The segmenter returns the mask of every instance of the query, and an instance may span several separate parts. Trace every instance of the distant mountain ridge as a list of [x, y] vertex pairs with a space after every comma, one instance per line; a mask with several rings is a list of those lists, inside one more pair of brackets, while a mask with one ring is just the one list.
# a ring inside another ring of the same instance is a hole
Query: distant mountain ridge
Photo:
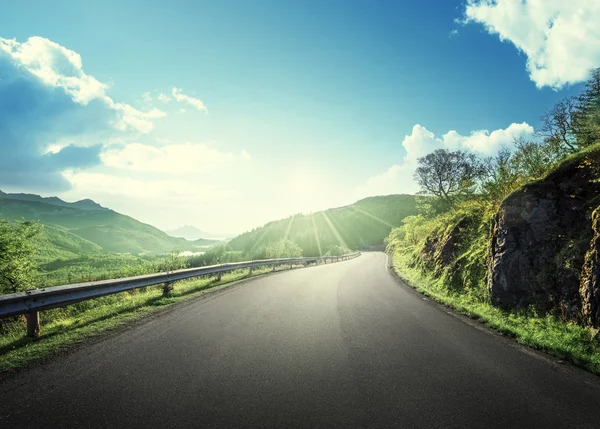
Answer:
[[200, 238], [209, 239], [219, 239], [221, 240], [234, 235], [222, 234], [217, 234], [206, 232], [195, 227], [191, 225], [184, 225], [184, 226], [177, 228], [173, 230], [165, 231], [169, 236], [176, 237], [184, 238], [188, 240], [195, 240]]
[[5, 193], [0, 190], [0, 198], [12, 199], [16, 200], [40, 202], [53, 205], [67, 207], [75, 208], [83, 210], [109, 210], [90, 199], [85, 199], [70, 203], [63, 200], [57, 197], [42, 197], [36, 194], [18, 193]]
[[[173, 250], [190, 251], [198, 251], [216, 243], [218, 241], [201, 239], [191, 241], [170, 236], [164, 232], [152, 226], [104, 207], [87, 198], [70, 204], [56, 197], [43, 197], [33, 194], [8, 194], [0, 191], [0, 218], [12, 221], [23, 220], [37, 221], [45, 226], [41, 242], [45, 244], [45, 252], [59, 255], [65, 252], [73, 254], [107, 252], [139, 254], [164, 254]], [[51, 259], [51, 255], [43, 255], [45, 259]]]

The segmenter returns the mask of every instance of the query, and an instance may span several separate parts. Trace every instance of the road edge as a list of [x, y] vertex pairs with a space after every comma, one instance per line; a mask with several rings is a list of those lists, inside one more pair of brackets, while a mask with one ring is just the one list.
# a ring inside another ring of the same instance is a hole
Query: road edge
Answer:
[[436, 300], [432, 297], [420, 291], [406, 280], [396, 271], [392, 265], [390, 256], [387, 252], [383, 252], [386, 257], [385, 266], [386, 270], [399, 286], [422, 299], [431, 306], [459, 320], [475, 329], [495, 337], [506, 345], [536, 359], [543, 361], [547, 364], [554, 370], [570, 376], [578, 376], [580, 380], [600, 391], [600, 374], [596, 374], [573, 362], [563, 360], [558, 357], [540, 350], [535, 349], [523, 344], [519, 343], [513, 338], [502, 333], [469, 316], [459, 313], [456, 309]]

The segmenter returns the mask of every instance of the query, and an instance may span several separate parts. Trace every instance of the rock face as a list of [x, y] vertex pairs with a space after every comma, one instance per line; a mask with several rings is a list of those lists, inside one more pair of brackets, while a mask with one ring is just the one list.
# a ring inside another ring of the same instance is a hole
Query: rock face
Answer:
[[[590, 241], [592, 247], [600, 245], [600, 237], [593, 242], [592, 215], [600, 197], [600, 152], [591, 152], [563, 164], [544, 179], [525, 186], [504, 200], [495, 218], [492, 232], [491, 257], [489, 264], [488, 287], [493, 304], [504, 308], [533, 306], [539, 310], [560, 312], [563, 317], [596, 325], [600, 322], [600, 315], [598, 311], [600, 262], [596, 253], [590, 257]], [[588, 268], [582, 273], [584, 262]]]
[[586, 324], [598, 327], [600, 324], [600, 206], [594, 212], [592, 216], [593, 237], [590, 244], [590, 248], [585, 257], [585, 262], [581, 273], [580, 292], [582, 303], [582, 319]]

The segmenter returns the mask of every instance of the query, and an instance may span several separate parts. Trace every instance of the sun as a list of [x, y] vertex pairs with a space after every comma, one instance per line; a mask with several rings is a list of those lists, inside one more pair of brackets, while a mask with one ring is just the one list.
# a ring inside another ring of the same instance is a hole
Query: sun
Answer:
[[293, 213], [310, 213], [322, 209], [323, 199], [323, 182], [319, 180], [318, 176], [314, 174], [305, 172], [295, 172], [284, 182], [283, 189], [285, 196], [281, 202], [287, 206]]

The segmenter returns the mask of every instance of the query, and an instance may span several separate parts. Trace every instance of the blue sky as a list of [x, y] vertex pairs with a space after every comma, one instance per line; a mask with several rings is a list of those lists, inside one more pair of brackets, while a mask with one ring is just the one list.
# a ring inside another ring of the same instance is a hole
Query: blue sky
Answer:
[[600, 50], [594, 26], [600, 16], [597, 2], [582, 0], [568, 2], [535, 0], [459, 1], [202, 1], [87, 1], [7, 1], [0, 4], [0, 33], [6, 52], [0, 59], [0, 145], [7, 156], [0, 160], [0, 189], [62, 196], [66, 199], [93, 198], [100, 203], [167, 230], [189, 223], [208, 231], [239, 232], [283, 216], [350, 203], [363, 196], [416, 191], [411, 179], [416, 158], [440, 146], [464, 148], [488, 155], [520, 135], [529, 136], [538, 128], [540, 115], [562, 97], [576, 93], [590, 68], [600, 66]]

